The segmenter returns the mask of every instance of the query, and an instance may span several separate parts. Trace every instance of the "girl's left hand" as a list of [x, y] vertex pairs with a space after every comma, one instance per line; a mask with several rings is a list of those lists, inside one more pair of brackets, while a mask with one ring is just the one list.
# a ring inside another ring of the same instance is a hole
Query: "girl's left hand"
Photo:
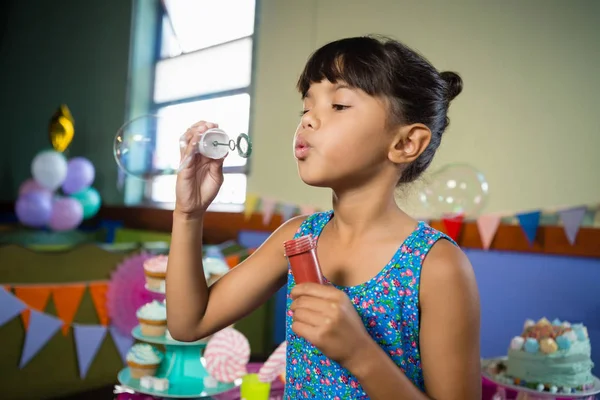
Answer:
[[312, 283], [305, 283], [297, 286], [291, 291], [293, 319], [292, 329], [298, 336], [302, 337], [310, 342], [329, 358], [337, 362], [345, 368], [350, 370], [359, 349], [366, 347], [372, 340], [365, 328], [362, 321], [347, 295], [343, 292], [330, 285], [323, 285]]

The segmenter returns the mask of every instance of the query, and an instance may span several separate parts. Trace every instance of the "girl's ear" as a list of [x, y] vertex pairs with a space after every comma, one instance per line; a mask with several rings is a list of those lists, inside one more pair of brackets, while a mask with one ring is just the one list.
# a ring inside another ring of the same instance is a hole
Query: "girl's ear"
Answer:
[[419, 123], [401, 126], [396, 131], [388, 152], [388, 159], [396, 164], [407, 164], [413, 162], [426, 149], [430, 142], [431, 138], [431, 131], [426, 125]]

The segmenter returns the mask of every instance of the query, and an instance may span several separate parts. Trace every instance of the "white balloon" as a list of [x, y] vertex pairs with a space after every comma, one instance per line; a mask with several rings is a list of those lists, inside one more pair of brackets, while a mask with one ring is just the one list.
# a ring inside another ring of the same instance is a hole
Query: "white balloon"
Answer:
[[49, 190], [53, 191], [60, 187], [66, 178], [67, 172], [67, 162], [64, 156], [61, 153], [51, 150], [38, 153], [32, 162], [31, 169], [32, 175], [38, 184]]

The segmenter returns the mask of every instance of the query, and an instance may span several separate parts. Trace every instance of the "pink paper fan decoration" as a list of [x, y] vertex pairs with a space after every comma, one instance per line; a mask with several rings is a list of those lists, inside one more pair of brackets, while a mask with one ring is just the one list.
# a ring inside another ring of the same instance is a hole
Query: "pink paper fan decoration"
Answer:
[[221, 382], [233, 382], [247, 374], [247, 367], [250, 357], [250, 346], [247, 338], [240, 332], [232, 328], [226, 328], [213, 335], [207, 344], [204, 354], [206, 365], [206, 369], [212, 377]]
[[165, 295], [148, 291], [145, 287], [145, 277], [143, 267], [144, 261], [154, 256], [148, 253], [143, 252], [124, 259], [123, 261], [111, 275], [111, 279], [108, 287], [106, 304], [111, 322], [121, 334], [129, 336], [133, 328], [139, 324], [136, 315], [137, 309], [149, 302], [156, 299], [163, 300]]

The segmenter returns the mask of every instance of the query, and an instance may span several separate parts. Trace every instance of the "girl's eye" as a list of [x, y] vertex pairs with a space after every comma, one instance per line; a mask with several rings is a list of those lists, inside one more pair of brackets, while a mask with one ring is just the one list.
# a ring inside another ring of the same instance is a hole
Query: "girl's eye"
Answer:
[[306, 114], [309, 110], [302, 110], [299, 114], [300, 118], [301, 117]]
[[338, 104], [334, 104], [333, 103], [332, 108], [337, 111], [342, 111], [350, 107], [350, 106]]

